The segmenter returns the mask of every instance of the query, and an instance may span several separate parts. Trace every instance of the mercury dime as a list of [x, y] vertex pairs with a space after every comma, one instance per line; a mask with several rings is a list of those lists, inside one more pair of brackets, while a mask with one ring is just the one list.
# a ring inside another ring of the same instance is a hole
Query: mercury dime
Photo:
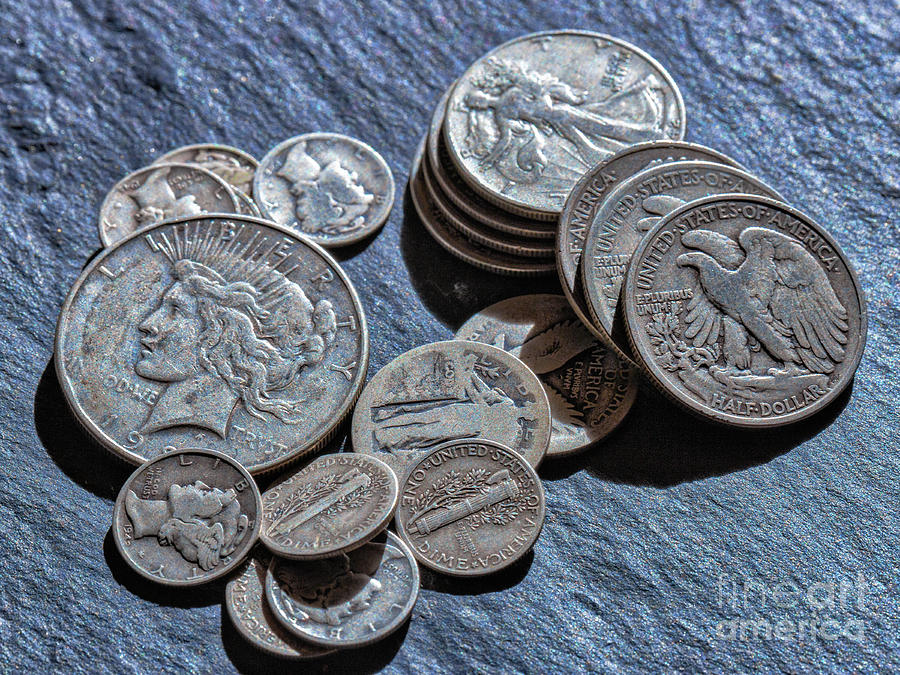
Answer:
[[689, 160], [711, 161], [742, 169], [738, 163], [721, 153], [700, 145], [678, 141], [650, 141], [625, 148], [584, 174], [569, 194], [560, 217], [557, 233], [557, 269], [563, 289], [567, 298], [579, 317], [592, 332], [600, 338], [600, 330], [593, 325], [584, 295], [578, 268], [587, 234], [607, 196], [622, 182], [642, 170], [654, 165], [666, 162]]
[[267, 599], [276, 617], [288, 630], [305, 640], [324, 647], [338, 648], [361, 647], [382, 639], [400, 627], [411, 613], [417, 599], [420, 584], [418, 568], [409, 548], [394, 534], [387, 532], [385, 541], [371, 542], [355, 550], [326, 559], [304, 562], [274, 558], [267, 573], [266, 588]]
[[217, 144], [197, 144], [178, 148], [167, 153], [154, 161], [154, 165], [164, 162], [175, 162], [196, 165], [212, 172], [224, 180], [232, 187], [248, 195], [252, 194], [253, 177], [258, 166], [257, 160], [247, 153], [241, 150], [230, 146]]
[[545, 500], [542, 485], [535, 471], [519, 454], [500, 444], [480, 439], [452, 441], [437, 447], [409, 468], [401, 484], [401, 496], [396, 517], [396, 526], [401, 537], [409, 543], [417, 560], [433, 570], [455, 576], [479, 576], [496, 572], [512, 564], [530, 550], [542, 530], [545, 514]]
[[860, 360], [866, 339], [867, 317], [865, 301], [855, 273], [833, 239], [806, 215], [784, 204], [759, 196], [729, 194], [696, 200], [667, 215], [645, 237], [635, 252], [623, 286], [627, 331], [635, 351], [654, 382], [672, 398], [703, 417], [739, 427], [773, 427], [803, 419], [826, 406], [850, 383]]
[[202, 445], [236, 458], [254, 474], [272, 470], [324, 446], [351, 409], [365, 380], [368, 361], [368, 335], [363, 311], [354, 288], [338, 264], [322, 248], [278, 225], [249, 217], [216, 215], [188, 218], [147, 228], [101, 252], [84, 270], [63, 304], [58, 325], [54, 358], [61, 387], [76, 417], [101, 445], [130, 462], [141, 463], [172, 447]]
[[155, 582], [170, 586], [192, 586], [205, 583], [228, 574], [239, 565], [253, 547], [258, 537], [262, 507], [259, 491], [253, 479], [240, 464], [224, 454], [207, 450], [186, 449], [167, 453], [143, 465], [131, 475], [119, 493], [114, 510], [112, 533], [117, 547], [126, 563], [139, 574]]
[[254, 180], [254, 195], [264, 215], [277, 223], [291, 227], [325, 246], [342, 246], [360, 241], [379, 229], [385, 222], [393, 206], [395, 186], [390, 168], [380, 154], [361, 141], [335, 133], [311, 133], [292, 138], [276, 146], [262, 159]]
[[376, 458], [354, 453], [321, 455], [300, 471], [268, 490], [263, 496], [264, 507], [261, 539], [270, 550], [282, 557], [307, 560], [326, 557], [358, 547], [370, 540], [388, 525], [396, 508], [398, 489], [397, 478], [391, 468]]
[[243, 637], [257, 648], [277, 657], [299, 659], [312, 659], [332, 653], [332, 650], [317, 646], [296, 637], [288, 631], [277, 621], [265, 599], [265, 579], [272, 556], [265, 548], [257, 547], [240, 574], [229, 581], [226, 587], [225, 606], [235, 628]]
[[665, 70], [647, 54], [626, 42], [601, 34], [578, 31], [555, 31], [528, 35], [503, 44], [474, 63], [454, 85], [448, 104], [444, 132], [448, 149], [464, 180], [490, 201], [517, 214], [550, 221], [558, 217], [568, 193], [585, 172], [625, 146], [649, 140], [683, 138], [686, 114], [678, 88]]
[[562, 456], [581, 451], [608, 435], [618, 426], [632, 406], [637, 392], [639, 376], [637, 370], [620, 360], [611, 349], [595, 340], [576, 316], [564, 296], [539, 294], [514, 297], [496, 303], [474, 315], [458, 331], [455, 338], [492, 344], [513, 354], [525, 363], [541, 380], [550, 403], [552, 427], [548, 456]]
[[682, 161], [655, 165], [644, 170], [619, 184], [608, 196], [596, 214], [586, 238], [581, 270], [582, 284], [590, 313], [604, 340], [626, 354], [628, 349], [627, 338], [619, 331], [613, 330], [613, 321], [623, 278], [632, 253], [646, 233], [669, 212], [689, 201], [711, 195], [726, 193], [761, 194], [781, 200], [781, 196], [771, 188], [743, 170], [716, 163], [696, 161]]
[[520, 360], [496, 347], [467, 341], [453, 340], [420, 346], [396, 358], [377, 373], [365, 387], [352, 418], [352, 441], [355, 452], [378, 455], [400, 475], [426, 452], [448, 440], [463, 438], [485, 438], [499, 442], [518, 451], [532, 466], [537, 467], [546, 453], [550, 437], [550, 409], [546, 394], [539, 380]]

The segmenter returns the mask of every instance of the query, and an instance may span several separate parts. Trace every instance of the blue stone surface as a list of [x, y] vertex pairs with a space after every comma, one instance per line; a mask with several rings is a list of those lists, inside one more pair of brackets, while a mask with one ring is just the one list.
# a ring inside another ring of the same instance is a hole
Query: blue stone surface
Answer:
[[[607, 442], [586, 456], [543, 467], [549, 516], [533, 555], [501, 578], [464, 583], [425, 575], [425, 586], [409, 626], [379, 646], [310, 664], [313, 670], [415, 672], [682, 671], [843, 672], [900, 670], [898, 555], [900, 248], [897, 215], [900, 192], [900, 13], [894, 1], [652, 2], [349, 2], [2, 0], [0, 4], [0, 492], [0, 672], [273, 672], [286, 667], [255, 652], [238, 637], [221, 608], [222, 586], [171, 594], [139, 581], [120, 561], [108, 535], [114, 498], [128, 470], [91, 446], [67, 414], [51, 360], [57, 310], [86, 259], [98, 248], [96, 213], [107, 190], [122, 176], [177, 145], [207, 141], [230, 143], [261, 156], [278, 141], [299, 133], [331, 129], [366, 140], [386, 157], [402, 190], [414, 150], [440, 93], [473, 59], [505, 40], [533, 31], [572, 27], [611, 33], [647, 49], [678, 81], [687, 106], [688, 138], [728, 153], [829, 229], [858, 269], [870, 310], [868, 347], [851, 392], [815, 419], [794, 428], [755, 434], [713, 428], [691, 419], [645, 388], [629, 419]], [[340, 255], [369, 315], [373, 372], [410, 347], [448, 337], [469, 314], [503, 297], [558, 288], [554, 279], [522, 283], [478, 272], [448, 256], [425, 233], [408, 200], [400, 194], [389, 223], [377, 237]], [[747, 623], [759, 619], [776, 627], [770, 638]]]

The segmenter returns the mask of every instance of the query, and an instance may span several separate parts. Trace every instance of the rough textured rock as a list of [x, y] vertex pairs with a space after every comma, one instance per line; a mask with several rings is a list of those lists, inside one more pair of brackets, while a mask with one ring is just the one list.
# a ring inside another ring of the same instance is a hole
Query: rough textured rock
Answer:
[[[325, 660], [318, 668], [407, 671], [685, 670], [838, 671], [900, 669], [898, 606], [898, 363], [900, 243], [896, 215], [900, 193], [897, 10], [895, 2], [779, 0], [773, 3], [527, 2], [326, 2], [164, 2], [25, 0], [0, 11], [0, 270], [5, 288], [0, 301], [0, 671], [193, 672], [267, 671], [277, 667], [244, 645], [220, 610], [221, 585], [193, 593], [167, 593], [138, 581], [122, 565], [108, 536], [113, 498], [128, 471], [91, 446], [68, 418], [50, 360], [57, 310], [86, 258], [98, 248], [95, 217], [104, 193], [118, 178], [176, 145], [202, 141], [230, 142], [260, 156], [276, 142], [303, 131], [332, 130], [363, 138], [385, 155], [402, 187], [413, 152], [439, 93], [486, 49], [524, 32], [568, 26], [611, 32], [646, 48], [669, 69], [683, 91], [688, 111], [688, 138], [726, 151], [828, 227], [856, 265], [870, 301], [869, 345], [852, 392], [825, 413], [800, 427], [765, 434], [734, 433], [702, 425], [646, 392], [620, 430], [593, 454], [545, 467], [549, 519], [532, 558], [501, 578], [466, 584], [429, 576], [409, 627], [378, 647]], [[554, 282], [510, 282], [457, 264], [427, 237], [408, 202], [399, 197], [390, 222], [379, 236], [343, 254], [368, 312], [372, 338], [372, 372], [406, 349], [449, 336], [469, 314], [505, 296], [554, 289]], [[754, 619], [793, 622], [792, 635], [766, 639], [727, 622]], [[797, 622], [820, 621], [825, 632], [798, 639]], [[828, 608], [828, 583], [846, 588]]]

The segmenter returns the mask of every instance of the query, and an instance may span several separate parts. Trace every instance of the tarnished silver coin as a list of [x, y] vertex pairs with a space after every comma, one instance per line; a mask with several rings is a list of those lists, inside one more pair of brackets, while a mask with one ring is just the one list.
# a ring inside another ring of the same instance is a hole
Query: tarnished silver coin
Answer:
[[164, 452], [166, 448], [201, 445], [236, 458], [254, 474], [276, 469], [324, 446], [351, 409], [365, 380], [368, 361], [368, 334], [362, 307], [353, 286], [333, 257], [312, 242], [270, 222], [237, 215], [230, 217], [220, 215], [195, 217], [150, 227], [101, 252], [84, 270], [63, 304], [58, 325], [54, 358], [60, 384], [77, 419], [100, 444], [130, 462], [141, 463]]
[[579, 317], [592, 332], [599, 336], [600, 329], [593, 325], [581, 284], [579, 265], [587, 234], [607, 196], [623, 181], [643, 170], [660, 163], [689, 160], [711, 161], [742, 169], [739, 164], [727, 156], [704, 146], [680, 141], [667, 141], [646, 142], [625, 148], [584, 174], [569, 194], [560, 217], [557, 232], [557, 268], [564, 293]]
[[324, 246], [333, 247], [355, 243], [375, 232], [384, 224], [393, 206], [395, 186], [391, 170], [381, 155], [362, 141], [334, 133], [309, 133], [286, 140], [274, 148], [262, 159], [254, 180], [254, 196], [264, 216], [298, 231]]
[[251, 555], [241, 572], [227, 583], [225, 594], [225, 606], [233, 624], [240, 635], [257, 648], [267, 653], [278, 657], [294, 659], [311, 659], [331, 654], [334, 650], [318, 646], [298, 638], [284, 628], [275, 617], [265, 598], [265, 580], [272, 556], [264, 547], [257, 547]]
[[580, 31], [553, 31], [523, 36], [498, 47], [471, 65], [454, 86], [447, 107], [444, 132], [448, 150], [463, 179], [488, 200], [520, 215], [547, 220], [556, 220], [571, 189], [585, 172], [624, 147], [643, 141], [684, 138], [685, 110], [678, 88], [662, 66], [640, 49], [624, 41], [602, 34]]
[[262, 215], [255, 201], [245, 193], [235, 188], [232, 188], [239, 205], [239, 212], [243, 215], [248, 215], [254, 217], [261, 218]]
[[126, 563], [142, 576], [166, 586], [194, 586], [222, 577], [238, 567], [258, 540], [262, 507], [260, 493], [252, 477], [240, 464], [224, 454], [207, 450], [186, 449], [167, 453], [144, 464], [131, 475], [119, 493], [114, 510], [112, 533], [117, 547]]
[[782, 200], [777, 192], [753, 176], [739, 169], [715, 163], [690, 160], [655, 165], [642, 171], [619, 184], [608, 196], [598, 211], [588, 232], [581, 264], [582, 286], [590, 315], [603, 340], [627, 355], [629, 347], [623, 330], [614, 331], [614, 319], [622, 282], [632, 253], [649, 230], [667, 214], [682, 205], [698, 198], [726, 193], [758, 194]]
[[399, 628], [410, 615], [417, 599], [420, 583], [418, 567], [408, 546], [390, 531], [384, 541], [374, 541], [352, 551], [325, 559], [301, 562], [274, 558], [266, 575], [266, 596], [275, 616], [287, 630], [307, 641], [324, 647], [337, 648], [360, 647], [380, 640]]
[[328, 557], [361, 546], [383, 530], [393, 517], [398, 495], [397, 477], [389, 466], [374, 457], [353, 453], [321, 455], [300, 471], [269, 489], [263, 496], [261, 541], [278, 556], [306, 560]]
[[499, 442], [518, 451], [534, 468], [539, 465], [548, 448], [551, 428], [550, 407], [543, 386], [531, 370], [517, 358], [494, 346], [459, 340], [424, 345], [402, 354], [384, 367], [368, 382], [354, 411], [351, 432], [354, 452], [376, 455], [394, 469], [398, 476], [429, 450], [449, 440], [464, 438], [485, 438]]
[[188, 164], [167, 163], [153, 165], [135, 171], [117, 183], [108, 194], [100, 208], [99, 230], [101, 242], [107, 247], [127, 237], [137, 230], [167, 220], [211, 213], [239, 213], [240, 206], [230, 186], [218, 176], [201, 167]]
[[399, 535], [410, 545], [417, 560], [428, 568], [453, 576], [479, 576], [494, 573], [512, 564], [529, 551], [541, 532], [545, 515], [545, 500], [543, 488], [535, 471], [521, 455], [498, 443], [481, 439], [451, 441], [437, 447], [410, 467], [401, 483], [401, 495], [395, 520]]
[[864, 348], [867, 328], [866, 303], [854, 270], [830, 235], [807, 216], [789, 206], [764, 197], [730, 194], [696, 200], [667, 215], [648, 233], [634, 253], [623, 287], [625, 321], [632, 345], [650, 377], [665, 393], [694, 413], [715, 421], [739, 427], [774, 427], [806, 418], [827, 405], [851, 382]]
[[172, 162], [196, 165], [212, 172], [227, 182], [231, 187], [242, 192], [247, 195], [252, 195], [252, 185], [255, 172], [258, 167], [258, 161], [249, 154], [237, 148], [219, 144], [196, 144], [181, 147], [167, 153], [155, 160], [153, 164]]
[[491, 344], [514, 354], [537, 375], [544, 387], [551, 409], [552, 433], [547, 453], [549, 457], [564, 456], [584, 450], [608, 435], [620, 424], [633, 404], [637, 393], [639, 376], [637, 369], [620, 360], [610, 348], [596, 340], [575, 315], [564, 296], [540, 294], [513, 297], [494, 304], [477, 313], [459, 328], [455, 338]]

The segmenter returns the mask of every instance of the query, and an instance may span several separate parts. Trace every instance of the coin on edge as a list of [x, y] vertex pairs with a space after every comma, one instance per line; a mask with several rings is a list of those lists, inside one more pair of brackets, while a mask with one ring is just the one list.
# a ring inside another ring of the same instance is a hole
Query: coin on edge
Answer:
[[438, 446], [410, 467], [401, 482], [401, 495], [395, 521], [399, 534], [410, 546], [417, 560], [428, 568], [453, 576], [479, 576], [494, 573], [514, 563], [530, 550], [542, 530], [545, 514], [545, 499], [542, 485], [535, 471], [523, 457], [506, 446], [481, 439], [461, 439]]
[[335, 133], [311, 133], [288, 139], [269, 151], [261, 161], [254, 180], [254, 196], [264, 216], [301, 233], [326, 247], [338, 247], [358, 242], [375, 232], [385, 223], [393, 205], [395, 185], [390, 168], [381, 155], [362, 141]]
[[542, 220], [556, 220], [568, 194], [583, 174], [622, 148], [640, 142], [667, 138], [681, 140], [685, 130], [685, 109], [679, 90], [666, 70], [645, 52], [626, 42], [606, 35], [580, 31], [552, 31], [523, 36], [497, 47], [470, 66], [452, 88], [443, 130], [449, 152], [462, 177], [486, 199], [513, 213]]
[[99, 253], [82, 272], [63, 305], [57, 329], [54, 360], [61, 388], [76, 418], [102, 446], [128, 461], [140, 464], [172, 447], [199, 444], [234, 457], [254, 475], [274, 470], [324, 446], [353, 407], [367, 375], [368, 333], [362, 306], [353, 285], [336, 261], [317, 244], [273, 223], [236, 214], [193, 217], [152, 226]]
[[141, 576], [163, 585], [184, 587], [203, 584], [228, 574], [242, 562], [257, 541], [262, 509], [261, 496], [254, 480], [240, 464], [224, 454], [207, 450], [184, 449], [164, 454], [139, 467], [122, 487], [115, 504], [112, 529], [114, 541], [125, 562]]
[[543, 385], [550, 403], [552, 428], [547, 457], [559, 457], [583, 451], [608, 435], [621, 423], [633, 404], [637, 393], [639, 376], [637, 369], [620, 360], [610, 348], [596, 340], [574, 313], [563, 295], [536, 294], [513, 297], [494, 304], [480, 311], [465, 322], [457, 331], [456, 339], [475, 341], [494, 345], [516, 356], [536, 374]]
[[253, 178], [258, 166], [257, 160], [249, 154], [237, 148], [219, 144], [196, 144], [181, 147], [171, 151], [154, 160], [153, 164], [169, 162], [175, 162], [196, 165], [212, 172], [224, 180], [232, 187], [248, 195], [252, 194], [252, 188]]
[[297, 561], [273, 558], [266, 576], [266, 596], [276, 618], [287, 629], [302, 639], [327, 648], [345, 648], [365, 646], [382, 639], [400, 627], [410, 615], [418, 597], [420, 582], [418, 566], [408, 546], [391, 532], [385, 532], [379, 539], [354, 550], [321, 560]]
[[370, 540], [385, 528], [393, 517], [398, 497], [397, 477], [388, 465], [374, 457], [353, 453], [338, 453], [319, 456], [301, 470], [264, 492], [261, 540], [273, 553], [286, 558], [308, 560], [327, 557], [354, 549]]
[[624, 314], [631, 346], [653, 382], [672, 399], [704, 418], [739, 427], [774, 427], [804, 419], [829, 404], [851, 382], [864, 350], [868, 310], [855, 272], [832, 237], [806, 215], [782, 203], [760, 196], [729, 194], [695, 200], [666, 216], [647, 234], [635, 252], [623, 286]]

